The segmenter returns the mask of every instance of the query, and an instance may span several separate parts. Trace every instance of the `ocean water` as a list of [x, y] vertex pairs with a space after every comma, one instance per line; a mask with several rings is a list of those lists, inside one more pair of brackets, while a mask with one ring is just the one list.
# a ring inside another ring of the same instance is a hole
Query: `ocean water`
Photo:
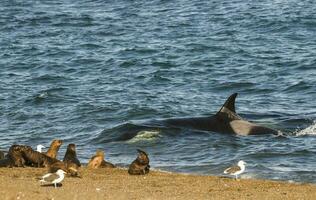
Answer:
[[[121, 166], [126, 166], [136, 158], [136, 149], [140, 148], [148, 152], [153, 169], [178, 172], [221, 176], [224, 169], [242, 159], [248, 163], [246, 171], [241, 177], [316, 183], [316, 81], [316, 4], [312, 1], [284, 0], [189, 0], [173, 1], [156, 0], [136, 1], [60, 0], [49, 1], [45, 0], [1, 0], [0, 8], [0, 149], [6, 150], [13, 144], [26, 144], [34, 147], [38, 144], [48, 145], [55, 138], [64, 140], [60, 155], [61, 159], [68, 143], [76, 143], [81, 162], [87, 162], [98, 148], [105, 149], [106, 159]], [[251, 121], [280, 131], [284, 135], [238, 136], [184, 129], [176, 129], [150, 124], [152, 120], [180, 117], [209, 116], [217, 112], [228, 96], [235, 92], [239, 93], [236, 103], [236, 109], [240, 116]]]

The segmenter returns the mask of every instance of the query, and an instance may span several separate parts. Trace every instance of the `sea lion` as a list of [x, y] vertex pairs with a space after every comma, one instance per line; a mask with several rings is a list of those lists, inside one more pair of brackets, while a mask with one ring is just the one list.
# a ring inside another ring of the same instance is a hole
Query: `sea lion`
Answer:
[[48, 166], [48, 172], [50, 173], [54, 173], [58, 171], [60, 169], [61, 169], [66, 172], [68, 173], [69, 171], [66, 166], [65, 163], [58, 160], [59, 161], [57, 161], [53, 163]]
[[87, 167], [91, 169], [96, 169], [100, 167], [102, 162], [104, 159], [104, 152], [101, 150], [97, 150], [96, 155], [92, 156], [89, 162], [88, 163]]
[[4, 156], [4, 152], [0, 151], [0, 160], [3, 159], [4, 159], [5, 155]]
[[113, 164], [104, 160], [101, 162], [100, 168], [115, 168], [117, 167]]
[[55, 158], [56, 159], [58, 151], [63, 142], [62, 140], [53, 140], [47, 152], [46, 151], [46, 155], [52, 158]]
[[114, 167], [116, 166], [111, 163], [104, 160], [105, 154], [104, 155], [104, 151], [100, 150], [97, 150], [96, 155], [92, 156], [89, 162], [87, 167], [92, 169], [101, 168], [116, 168]]
[[63, 162], [70, 162], [76, 164], [79, 168], [81, 165], [81, 164], [77, 157], [76, 152], [76, 148], [75, 144], [69, 144], [67, 148], [67, 150], [63, 159]]
[[26, 162], [22, 154], [23, 154], [23, 152], [27, 150], [31, 150], [33, 149], [29, 146], [23, 145], [12, 145], [9, 149], [8, 154], [5, 156], [12, 162], [12, 166], [17, 167], [24, 167], [24, 166]]
[[149, 158], [147, 153], [139, 149], [137, 149], [138, 153], [138, 155], [136, 159], [130, 164], [128, 172], [131, 175], [143, 175], [149, 173], [149, 169], [150, 167], [149, 162]]
[[11, 159], [6, 158], [4, 152], [0, 151], [0, 167], [13, 167], [13, 163]]
[[63, 159], [63, 163], [64, 162], [66, 167], [68, 171], [71, 175], [72, 176], [78, 176], [78, 170], [80, 166], [81, 168], [81, 164], [77, 157], [76, 152], [76, 148], [75, 144], [69, 144], [67, 148], [67, 150]]
[[11, 159], [7, 158], [4, 158], [0, 160], [0, 168], [3, 167], [11, 167], [9, 168], [13, 167], [13, 163], [14, 164]]
[[62, 162], [54, 158], [52, 158], [42, 153], [37, 152], [32, 149], [27, 149], [22, 152], [23, 157], [30, 166], [43, 167], [48, 167], [57, 162]]

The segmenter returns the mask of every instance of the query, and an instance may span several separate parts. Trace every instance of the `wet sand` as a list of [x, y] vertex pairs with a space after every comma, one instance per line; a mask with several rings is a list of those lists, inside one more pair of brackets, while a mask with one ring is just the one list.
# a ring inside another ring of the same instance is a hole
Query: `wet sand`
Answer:
[[191, 175], [152, 171], [148, 175], [142, 176], [130, 176], [125, 169], [96, 169], [92, 170], [84, 168], [81, 170], [82, 178], [78, 178], [66, 177], [61, 188], [49, 187], [41, 187], [37, 179], [47, 172], [45, 169], [33, 168], [0, 168], [0, 193], [1, 199], [52, 199], [56, 200], [61, 199], [157, 199], [257, 199], [316, 199], [316, 185], [280, 182], [261, 180], [236, 180], [222, 177]]

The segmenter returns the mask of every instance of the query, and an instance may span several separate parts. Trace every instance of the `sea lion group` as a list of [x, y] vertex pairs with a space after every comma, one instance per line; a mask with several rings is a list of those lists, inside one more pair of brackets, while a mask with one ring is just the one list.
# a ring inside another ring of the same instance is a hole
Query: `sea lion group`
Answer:
[[[79, 171], [79, 170], [82, 165], [77, 156], [75, 144], [68, 144], [66, 152], [62, 161], [57, 159], [57, 155], [60, 147], [64, 142], [61, 140], [53, 140], [47, 152], [40, 152], [33, 150], [30, 146], [24, 145], [12, 145], [9, 149], [7, 154], [5, 156], [4, 152], [0, 151], [0, 167], [23, 167], [27, 166], [32, 167], [43, 167], [47, 168], [49, 173], [55, 173], [60, 169], [64, 171], [71, 176], [77, 177], [81, 177]], [[132, 175], [143, 175], [149, 173], [149, 158], [147, 153], [137, 148], [138, 154], [136, 159], [129, 165], [128, 173]], [[93, 169], [102, 168], [115, 168], [116, 166], [109, 162], [105, 161], [104, 151], [100, 150], [97, 150], [96, 154], [92, 156], [90, 160], [87, 165], [87, 168]]]

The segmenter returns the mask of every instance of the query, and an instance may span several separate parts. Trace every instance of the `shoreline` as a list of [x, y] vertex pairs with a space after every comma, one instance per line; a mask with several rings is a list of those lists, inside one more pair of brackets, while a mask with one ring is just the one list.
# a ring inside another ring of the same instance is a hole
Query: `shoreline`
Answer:
[[0, 168], [0, 194], [3, 199], [96, 199], [315, 199], [316, 193], [316, 184], [304, 183], [291, 183], [278, 181], [249, 179], [245, 179], [235, 180], [230, 178], [204, 175], [182, 174], [172, 172], [150, 171], [149, 174], [141, 176], [133, 176], [128, 174], [127, 170], [118, 168], [111, 169], [107, 168], [93, 169], [88, 169], [84, 166], [80, 171], [83, 178], [66, 177], [62, 183], [62, 187], [57, 188], [51, 187], [41, 187], [37, 179], [48, 171], [44, 168]]

